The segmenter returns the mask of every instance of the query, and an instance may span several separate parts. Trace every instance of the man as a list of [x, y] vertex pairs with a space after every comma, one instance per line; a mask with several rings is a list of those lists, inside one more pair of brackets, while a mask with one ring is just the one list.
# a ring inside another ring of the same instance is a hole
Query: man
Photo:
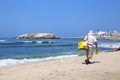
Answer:
[[84, 41], [87, 41], [89, 49], [86, 49], [86, 57], [85, 62], [86, 64], [90, 64], [91, 62], [88, 60], [92, 58], [93, 54], [93, 45], [95, 45], [96, 49], [97, 53], [98, 52], [97, 41], [96, 37], [94, 35], [96, 34], [92, 31], [93, 30], [89, 31], [88, 35], [84, 38]]

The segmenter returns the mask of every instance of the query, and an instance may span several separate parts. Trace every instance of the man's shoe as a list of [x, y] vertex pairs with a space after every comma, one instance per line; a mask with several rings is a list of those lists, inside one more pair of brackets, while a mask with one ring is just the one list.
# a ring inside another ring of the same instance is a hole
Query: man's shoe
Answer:
[[91, 63], [88, 59], [88, 64], [92, 64]]
[[85, 62], [88, 66], [89, 63], [88, 60], [85, 60]]

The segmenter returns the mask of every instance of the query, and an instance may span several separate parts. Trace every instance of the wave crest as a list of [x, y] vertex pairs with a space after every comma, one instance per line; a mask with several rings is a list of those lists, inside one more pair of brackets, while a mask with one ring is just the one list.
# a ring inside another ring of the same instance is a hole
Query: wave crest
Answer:
[[[54, 44], [56, 42], [52, 41], [21, 41], [19, 42], [12, 42], [0, 43], [4, 45], [4, 44], [6, 45], [9, 44], [7, 45], [12, 44]], [[6, 41], [0, 40], [0, 42], [4, 42]]]
[[0, 64], [1, 62], [0, 67], [8, 67], [16, 65], [25, 64], [36, 62], [42, 61], [53, 60], [65, 58], [78, 56], [76, 55], [63, 55], [61, 56], [52, 57], [42, 58], [38, 58], [32, 59], [34, 58], [28, 59], [24, 58], [26, 59], [6, 59], [0, 60]]
[[0, 40], [0, 42], [5, 42], [7, 40]]
[[104, 48], [119, 48], [120, 47], [120, 43], [101, 43], [103, 44], [99, 44], [98, 46]]

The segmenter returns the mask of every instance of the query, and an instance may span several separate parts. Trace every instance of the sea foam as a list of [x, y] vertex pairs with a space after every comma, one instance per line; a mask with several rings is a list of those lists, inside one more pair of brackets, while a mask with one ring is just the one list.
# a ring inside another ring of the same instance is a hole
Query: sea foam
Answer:
[[98, 47], [107, 48], [119, 48], [120, 47], [120, 43], [102, 43], [98, 45]]
[[36, 62], [43, 61], [52, 60], [63, 59], [64, 58], [75, 57], [79, 55], [63, 55], [61, 56], [52, 57], [42, 58], [36, 58], [32, 59], [34, 58], [28, 59], [24, 58], [26, 59], [4, 59], [0, 60], [0, 67], [7, 67], [14, 66], [18, 65], [31, 63]]
[[7, 40], [0, 40], [0, 42], [5, 42]]

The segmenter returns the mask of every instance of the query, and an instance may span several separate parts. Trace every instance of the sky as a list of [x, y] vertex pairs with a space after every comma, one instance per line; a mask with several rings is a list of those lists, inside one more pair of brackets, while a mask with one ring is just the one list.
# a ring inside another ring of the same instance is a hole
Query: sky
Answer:
[[99, 30], [103, 31], [112, 30], [116, 30], [120, 32], [120, 0], [0, 0], [0, 37], [15, 37], [22, 34], [31, 33], [52, 33], [58, 36], [63, 37], [77, 37], [82, 36], [86, 34], [91, 30], [92, 30], [95, 32]]

